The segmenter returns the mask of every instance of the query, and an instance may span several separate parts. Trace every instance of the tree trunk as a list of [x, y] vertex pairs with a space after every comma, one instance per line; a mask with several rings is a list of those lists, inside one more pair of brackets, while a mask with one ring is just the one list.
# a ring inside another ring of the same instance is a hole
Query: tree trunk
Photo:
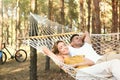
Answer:
[[65, 12], [64, 14], [64, 0], [60, 0], [61, 5], [60, 3], [61, 7], [61, 24], [64, 25], [65, 21], [64, 16]]
[[118, 0], [112, 0], [112, 27], [111, 32], [114, 32], [112, 33], [117, 32], [118, 24], [118, 16], [117, 11], [118, 13], [117, 9], [118, 10], [117, 8], [118, 4]]
[[[2, 22], [3, 18], [3, 9], [2, 0], [0, 0], [0, 51], [3, 49], [2, 48], [2, 40], [3, 32], [2, 34], [3, 27], [2, 29], [3, 25], [3, 20]], [[0, 57], [0, 64], [2, 62], [2, 58]], [[1, 55], [3, 53], [0, 52], [0, 54]]]
[[[60, 0], [61, 5], [60, 3], [61, 7], [61, 24], [64, 25], [65, 24], [64, 13], [65, 15], [64, 10], [64, 0]], [[62, 32], [64, 32], [64, 26], [62, 26]]]
[[93, 27], [95, 28], [93, 28], [95, 31], [95, 33], [101, 33], [101, 28], [100, 15], [100, 11], [99, 4], [100, 0], [93, 0], [94, 7], [93, 10], [93, 15], [92, 13], [93, 17], [93, 20], [92, 18], [93, 22]]
[[22, 41], [18, 40], [18, 37], [20, 37], [22, 32], [21, 33], [20, 24], [20, 7], [19, 6], [20, 2], [21, 1], [17, 0], [17, 6], [16, 15], [17, 15], [16, 19], [17, 17], [16, 22], [16, 28], [15, 29], [16, 33], [15, 36], [16, 34], [15, 39], [15, 43], [16, 41], [15, 45], [17, 42], [16, 48], [18, 48], [19, 50], [21, 42]]
[[85, 13], [84, 9], [84, 5], [82, 4], [84, 4], [84, 0], [80, 0], [80, 21], [81, 19], [80, 23], [81, 27], [80, 25], [81, 29], [80, 27], [81, 31], [84, 31], [85, 29], [85, 20], [84, 15], [85, 17], [84, 13]]
[[[93, 6], [92, 19], [92, 33], [99, 33], [100, 34], [101, 33], [101, 29], [100, 16], [100, 11], [99, 4], [100, 0], [93, 0], [94, 8]], [[96, 48], [100, 51], [100, 48], [95, 45], [94, 43], [93, 45], [94, 47], [98, 47]], [[101, 40], [101, 38], [99, 38], [96, 40], [100, 42]], [[98, 43], [97, 45], [101, 46], [102, 45]], [[99, 55], [101, 52], [97, 52]]]
[[89, 0], [87, 1], [88, 7], [88, 24], [87, 31], [90, 32], [90, 24], [91, 12], [91, 0]]
[[[53, 7], [53, 0], [49, 0], [48, 5], [49, 5], [48, 10], [48, 19], [52, 20], [53, 18], [52, 19], [53, 14], [52, 16], [53, 9], [52, 5]], [[51, 70], [50, 69], [50, 59], [47, 55], [46, 58], [45, 71]], [[48, 28], [49, 28], [49, 27], [48, 26]], [[50, 46], [49, 47], [50, 49]]]
[[73, 7], [72, 9], [73, 0], [69, 0], [68, 4], [69, 6], [68, 5], [69, 11], [68, 10], [69, 15], [68, 13], [69, 19], [69, 28], [73, 29], [72, 28], [72, 17]]
[[[64, 15], [65, 17], [64, 8], [64, 0], [60, 0], [61, 12], [61, 18], [62, 30], [63, 34], [64, 32], [64, 28], [65, 20]], [[60, 68], [60, 72], [63, 72], [62, 68], [61, 70]]]
[[37, 50], [32, 47], [30, 47], [30, 80], [37, 80]]
[[[37, 50], [34, 48], [33, 47], [30, 47], [30, 80], [37, 80]], [[34, 32], [34, 30], [33, 29], [37, 27], [37, 22], [34, 21], [34, 22], [31, 20], [31, 22], [30, 22], [31, 24], [30, 27], [33, 27], [29, 29], [32, 29], [32, 30], [29, 30], [33, 32], [30, 32], [30, 36], [37, 36], [38, 34], [37, 34], [37, 31]], [[32, 13], [37, 13], [37, 0], [31, 0], [31, 11]], [[36, 23], [36, 26], [35, 26]], [[34, 23], [32, 24], [32, 23]], [[35, 29], [36, 30], [36, 29]], [[35, 34], [34, 34], [35, 33]]]
[[[119, 33], [120, 31], [120, 0], [119, 0], [118, 5], [119, 3], [119, 15], [118, 13], [119, 17], [118, 15], [119, 19]], [[120, 38], [119, 37], [119, 39], [120, 39]]]
[[[118, 0], [112, 0], [112, 27], [111, 32], [113, 33], [117, 32], [118, 26]], [[114, 45], [111, 47], [115, 50], [116, 50], [116, 46], [119, 44], [115, 41], [117, 40], [117, 36], [114, 36], [113, 38], [113, 36], [110, 38], [114, 40]]]
[[96, 33], [95, 26], [96, 25], [95, 20], [95, 15], [94, 17], [95, 13], [94, 14], [95, 11], [93, 9], [92, 14], [92, 33]]
[[2, 48], [2, 40], [3, 32], [2, 34], [3, 26], [3, 3], [2, 5], [3, 1], [1, 0], [0, 1], [0, 51]]

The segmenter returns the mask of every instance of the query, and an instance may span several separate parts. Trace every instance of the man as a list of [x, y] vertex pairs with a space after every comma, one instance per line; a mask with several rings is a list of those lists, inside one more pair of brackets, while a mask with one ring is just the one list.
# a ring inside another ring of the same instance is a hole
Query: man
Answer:
[[98, 55], [94, 50], [92, 47], [92, 46], [89, 33], [88, 32], [84, 32], [86, 33], [81, 36], [81, 37], [77, 34], [72, 35], [72, 37], [70, 39], [70, 44], [69, 48], [70, 54], [71, 56], [80, 55], [85, 55], [85, 57], [95, 62], [94, 63], [96, 63], [96, 61], [102, 57], [103, 56]]
[[80, 55], [85, 55], [85, 57], [92, 60], [96, 63], [100, 63], [106, 61], [114, 59], [120, 59], [120, 54], [107, 53], [107, 54], [100, 56], [102, 55], [97, 54], [93, 48], [92, 47], [90, 36], [88, 32], [87, 31], [81, 36], [78, 35], [80, 34], [75, 34], [71, 36], [70, 41], [70, 47], [69, 45], [70, 54], [71, 56]]
[[[97, 73], [97, 76], [106, 77], [113, 77], [113, 76], [117, 78], [117, 80], [118, 80], [120, 79], [119, 75], [120, 77], [120, 72], [119, 74], [120, 69], [117, 69], [114, 67], [119, 66], [120, 66], [119, 63], [120, 65], [120, 60], [116, 60], [115, 57], [110, 59], [109, 60], [111, 61], [107, 61], [101, 60], [103, 57], [97, 54], [93, 48], [92, 47], [92, 46], [89, 33], [88, 32], [84, 32], [86, 33], [82, 36], [81, 37], [77, 34], [72, 35], [72, 37], [70, 39], [70, 44], [69, 48], [70, 54], [71, 56], [80, 55], [85, 55], [85, 58], [87, 58], [91, 60], [95, 63], [97, 63], [99, 60], [100, 64], [97, 64], [87, 68], [81, 69], [79, 70], [90, 74], [92, 74], [96, 75]], [[83, 79], [81, 80], [83, 80], [85, 79], [79, 78], [80, 72], [78, 71], [76, 76], [77, 76], [79, 80]], [[115, 60], [110, 60], [113, 59]], [[113, 74], [110, 73], [112, 72]]]

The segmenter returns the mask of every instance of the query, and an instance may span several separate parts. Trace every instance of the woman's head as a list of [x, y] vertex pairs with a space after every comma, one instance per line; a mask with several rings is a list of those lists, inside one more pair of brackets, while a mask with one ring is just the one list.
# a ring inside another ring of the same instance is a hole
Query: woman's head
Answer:
[[62, 55], [67, 54], [69, 53], [68, 46], [62, 41], [60, 40], [56, 42], [55, 43], [52, 49], [52, 52], [56, 54], [64, 54]]

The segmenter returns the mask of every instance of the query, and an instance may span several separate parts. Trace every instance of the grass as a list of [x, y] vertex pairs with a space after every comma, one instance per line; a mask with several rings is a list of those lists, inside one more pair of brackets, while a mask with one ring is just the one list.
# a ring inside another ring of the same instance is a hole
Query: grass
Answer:
[[[29, 78], [30, 74], [30, 70], [29, 66], [30, 68], [30, 64], [29, 60], [30, 62], [29, 55], [27, 60], [28, 61], [26, 61], [23, 63], [19, 63], [14, 60], [15, 59], [11, 60], [8, 60], [5, 64], [1, 65], [0, 66], [0, 80], [30, 80]], [[37, 65], [37, 79], [40, 80], [74, 80], [71, 76], [63, 72], [60, 72], [60, 68], [56, 65], [55, 66], [54, 62], [50, 61], [51, 64], [49, 65], [51, 66], [49, 71], [45, 71], [45, 56], [41, 55], [43, 54], [38, 54]]]

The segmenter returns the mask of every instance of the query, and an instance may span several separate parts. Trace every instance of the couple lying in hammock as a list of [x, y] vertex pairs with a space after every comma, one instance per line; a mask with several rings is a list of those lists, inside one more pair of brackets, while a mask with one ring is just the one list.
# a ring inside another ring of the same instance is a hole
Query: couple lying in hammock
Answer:
[[79, 72], [80, 71], [81, 71], [94, 75], [105, 78], [114, 77], [118, 80], [120, 80], [120, 60], [118, 59], [114, 59], [96, 64], [97, 61], [103, 57], [99, 55], [94, 51], [94, 49], [92, 47], [89, 33], [88, 32], [84, 32], [86, 33], [82, 36], [80, 36], [77, 34], [72, 35], [72, 37], [70, 39], [70, 44], [69, 46], [64, 43], [66, 42], [61, 41], [57, 41], [54, 45], [52, 49], [52, 51], [50, 51], [47, 47], [43, 47], [43, 50], [46, 55], [51, 56], [53, 57], [51, 58], [56, 58], [56, 59], [65, 63], [75, 68], [79, 68], [77, 72], [76, 77], [80, 75]]

